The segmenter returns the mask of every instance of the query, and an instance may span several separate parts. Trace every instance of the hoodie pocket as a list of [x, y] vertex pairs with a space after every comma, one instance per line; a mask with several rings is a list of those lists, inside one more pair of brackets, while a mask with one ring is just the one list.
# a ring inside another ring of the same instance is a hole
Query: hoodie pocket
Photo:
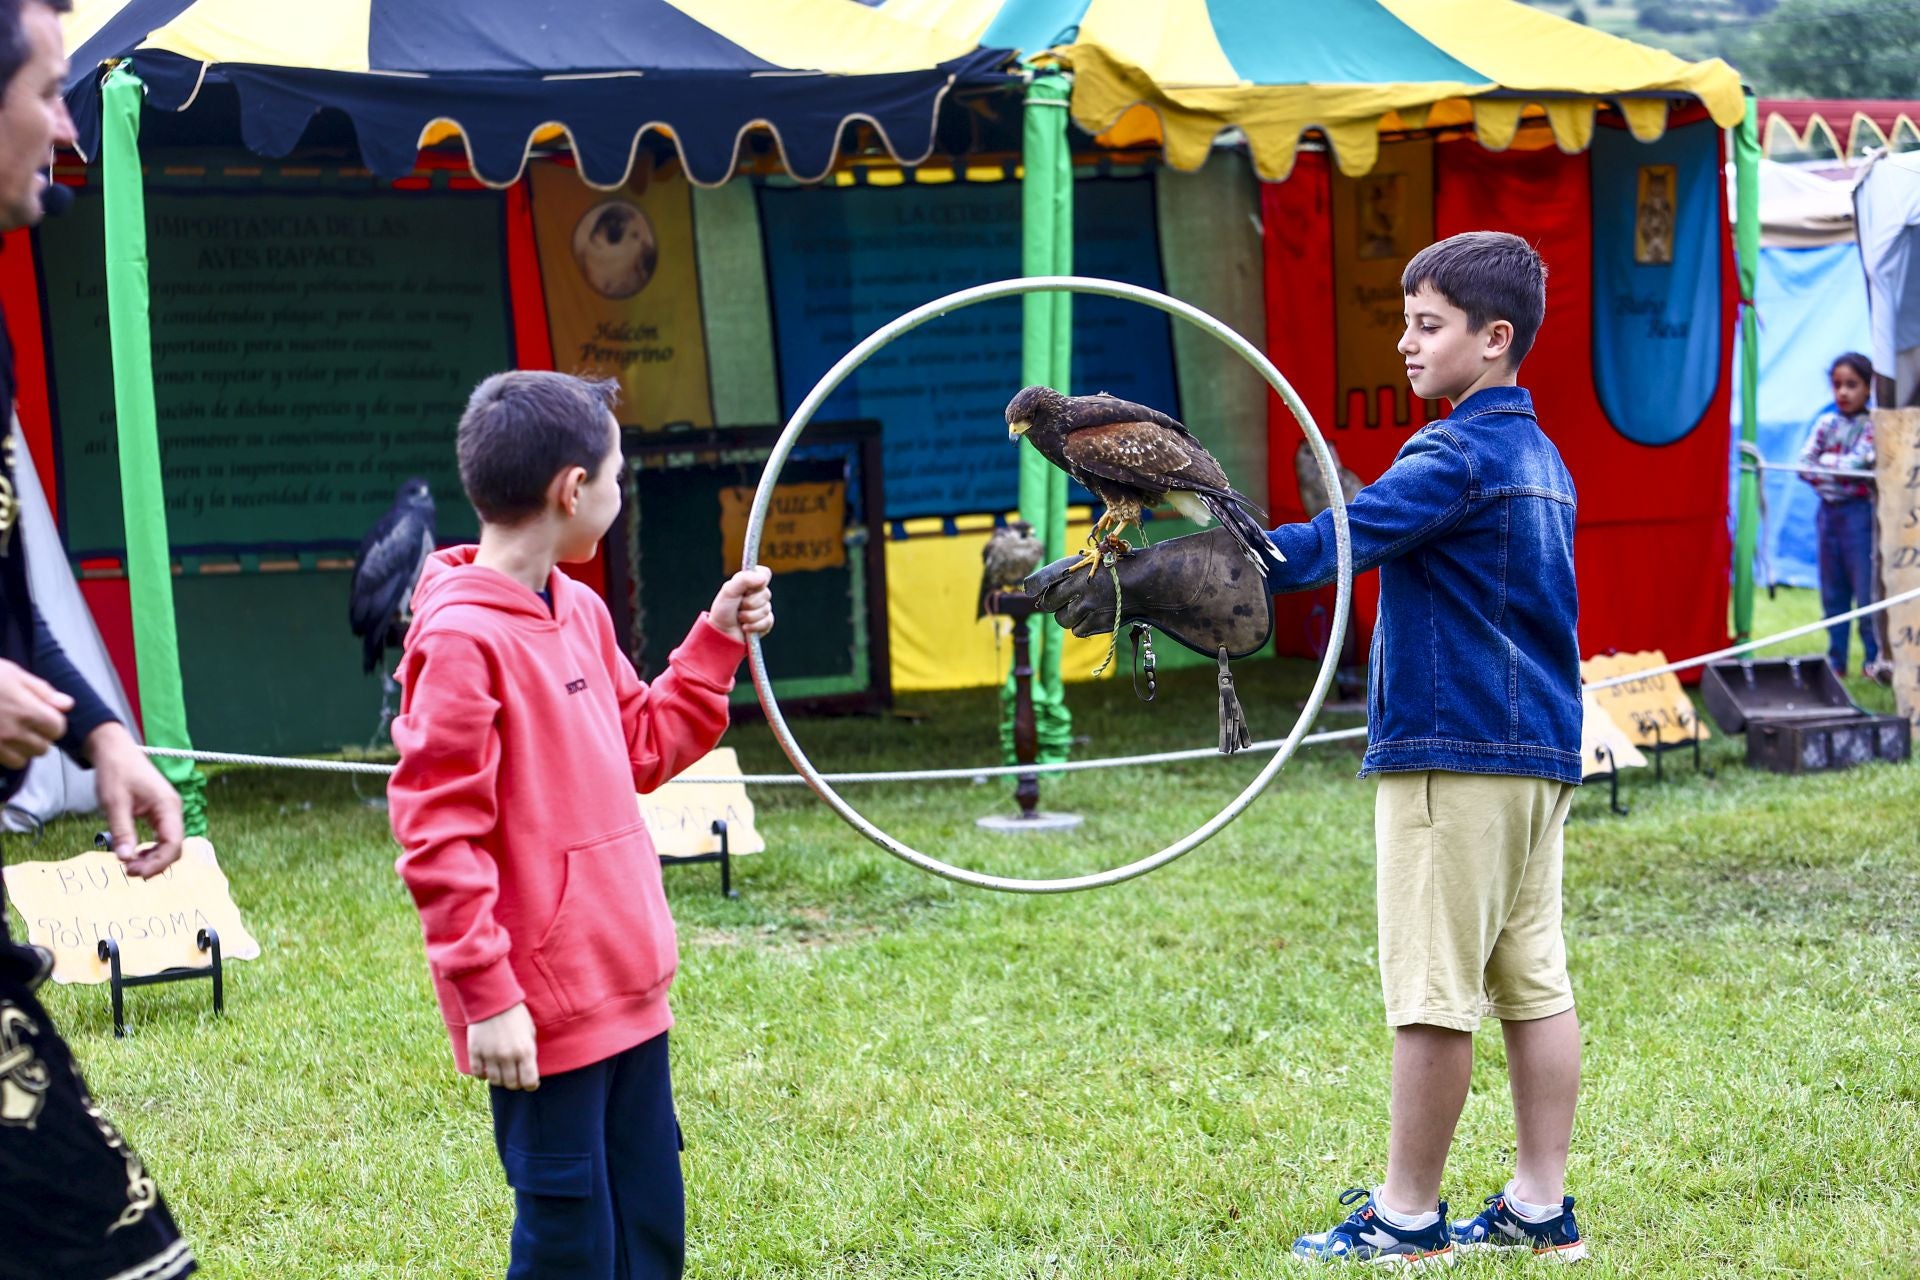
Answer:
[[578, 1017], [611, 1000], [661, 995], [671, 981], [677, 965], [677, 937], [664, 895], [658, 861], [650, 848], [643, 823], [638, 823], [564, 849], [565, 878], [559, 904], [551, 924], [534, 951], [533, 960], [554, 991], [562, 1018]]

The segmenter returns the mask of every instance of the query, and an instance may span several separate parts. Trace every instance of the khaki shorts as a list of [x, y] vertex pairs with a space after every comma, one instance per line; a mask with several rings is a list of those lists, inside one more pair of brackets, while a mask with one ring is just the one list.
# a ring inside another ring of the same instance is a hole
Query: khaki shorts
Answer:
[[1485, 1015], [1504, 1020], [1536, 1020], [1574, 1006], [1565, 960], [1561, 907], [1563, 830], [1574, 787], [1538, 778], [1431, 771], [1379, 775], [1376, 803], [1377, 897], [1382, 984], [1388, 1025], [1422, 1024], [1472, 1032]]

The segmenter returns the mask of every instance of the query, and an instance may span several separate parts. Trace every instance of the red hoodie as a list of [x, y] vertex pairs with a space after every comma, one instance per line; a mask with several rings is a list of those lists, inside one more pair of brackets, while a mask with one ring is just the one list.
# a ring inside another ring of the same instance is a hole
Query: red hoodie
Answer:
[[392, 828], [404, 851], [395, 864], [420, 910], [429, 965], [460, 1070], [468, 1070], [466, 1027], [525, 1001], [535, 1026], [542, 1075], [586, 1067], [653, 1037], [672, 1026], [666, 995], [677, 966], [677, 936], [664, 896], [659, 863], [635, 801], [714, 747], [728, 724], [728, 693], [745, 648], [700, 618], [653, 684], [642, 684], [617, 644], [606, 606], [594, 593], [555, 570], [549, 580], [554, 605], [500, 572], [473, 564], [476, 546], [436, 552], [421, 577], [400, 671], [404, 702], [391, 730], [402, 759], [388, 786]]

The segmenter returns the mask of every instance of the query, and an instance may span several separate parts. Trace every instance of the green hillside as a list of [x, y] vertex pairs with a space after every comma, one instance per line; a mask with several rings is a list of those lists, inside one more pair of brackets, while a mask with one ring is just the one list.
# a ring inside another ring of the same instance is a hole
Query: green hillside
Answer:
[[1537, 8], [1694, 60], [1718, 56], [1737, 67], [1761, 96], [1861, 98], [1920, 98], [1920, 20], [1911, 1], [1887, 0], [1525, 0]]

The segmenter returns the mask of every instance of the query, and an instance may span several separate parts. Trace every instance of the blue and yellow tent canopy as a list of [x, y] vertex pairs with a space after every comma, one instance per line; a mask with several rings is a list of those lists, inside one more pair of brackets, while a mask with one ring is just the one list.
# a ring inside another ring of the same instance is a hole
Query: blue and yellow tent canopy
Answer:
[[1744, 103], [1738, 75], [1721, 60], [1693, 63], [1506, 0], [885, 0], [880, 12], [912, 20], [935, 8], [942, 23], [971, 31], [979, 44], [1035, 52], [1073, 69], [1072, 115], [1082, 128], [1116, 144], [1155, 144], [1174, 168], [1197, 169], [1223, 130], [1241, 131], [1262, 179], [1285, 179], [1303, 131], [1324, 133], [1342, 170], [1354, 176], [1373, 167], [1381, 133], [1472, 125], [1483, 144], [1497, 151], [1511, 145], [1525, 118], [1541, 119], [1563, 151], [1583, 151], [1593, 136], [1595, 112], [1605, 102], [1618, 108], [1637, 137], [1648, 142], [1665, 132], [1669, 103], [1697, 99], [1724, 128], [1740, 123]]
[[829, 172], [846, 128], [866, 121], [895, 159], [912, 164], [932, 153], [939, 102], [957, 85], [1001, 82], [1008, 55], [941, 26], [912, 22], [852, 0], [379, 0], [302, 0], [294, 5], [247, 0], [81, 0], [65, 21], [72, 69], [68, 95], [87, 155], [98, 145], [98, 66], [129, 57], [155, 108], [177, 110], [190, 106], [208, 79], [230, 82], [240, 95], [243, 139], [252, 150], [275, 157], [293, 150], [317, 110], [334, 107], [352, 119], [367, 167], [388, 178], [409, 172], [419, 148], [455, 134], [463, 138], [476, 176], [502, 186], [519, 177], [531, 145], [565, 134], [588, 183], [611, 188], [624, 182], [648, 131], [672, 140], [692, 181], [712, 185], [730, 177], [743, 135], [759, 126], [772, 133], [787, 171], [810, 181]]
[[1000, 82], [1011, 51], [1072, 69], [1071, 115], [1082, 128], [1116, 145], [1157, 147], [1173, 168], [1197, 169], [1223, 132], [1240, 132], [1263, 179], [1285, 178], [1303, 133], [1324, 134], [1346, 173], [1371, 169], [1383, 132], [1471, 126], [1485, 146], [1504, 150], [1530, 120], [1565, 151], [1587, 147], [1599, 106], [1612, 105], [1642, 141], [1660, 137], [1672, 102], [1698, 100], [1723, 127], [1739, 123], [1744, 108], [1737, 73], [1718, 60], [1693, 63], [1506, 0], [627, 0], [302, 0], [80, 0], [66, 22], [74, 72], [69, 98], [89, 150], [97, 134], [96, 66], [130, 56], [158, 109], [185, 108], [210, 78], [232, 82], [241, 97], [243, 140], [263, 155], [287, 154], [322, 106], [350, 116], [368, 167], [387, 177], [407, 171], [419, 147], [458, 134], [482, 180], [505, 184], [521, 173], [530, 145], [566, 135], [590, 184], [618, 186], [649, 130], [673, 140], [694, 182], [716, 185], [731, 175], [744, 134], [759, 125], [774, 134], [786, 170], [809, 181], [830, 171], [844, 130], [855, 120], [870, 123], [893, 158], [910, 165], [932, 153], [939, 102], [956, 86]]

